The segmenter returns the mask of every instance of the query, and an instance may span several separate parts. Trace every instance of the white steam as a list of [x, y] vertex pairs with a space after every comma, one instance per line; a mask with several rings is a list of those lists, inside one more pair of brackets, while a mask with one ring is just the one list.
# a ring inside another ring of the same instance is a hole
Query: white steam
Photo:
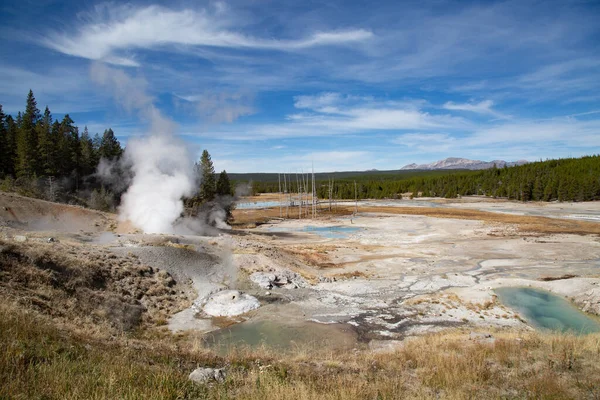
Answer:
[[125, 162], [130, 163], [133, 174], [133, 179], [127, 191], [122, 197], [121, 205], [119, 209], [121, 219], [130, 221], [146, 233], [174, 233], [173, 223], [180, 217], [184, 210], [182, 198], [193, 194], [195, 189], [195, 179], [192, 159], [188, 153], [184, 144], [172, 137], [163, 135], [156, 135], [129, 141], [125, 153]]
[[199, 186], [192, 156], [188, 151], [188, 146], [173, 135], [176, 124], [164, 116], [155, 106], [152, 98], [146, 91], [147, 82], [143, 79], [131, 77], [123, 71], [96, 62], [90, 69], [92, 80], [110, 90], [117, 101], [127, 110], [136, 114], [150, 125], [150, 134], [129, 140], [123, 156], [118, 163], [114, 160], [100, 160], [97, 175], [119, 192], [127, 188], [126, 192], [122, 195], [119, 211], [121, 221], [129, 221], [136, 227], [148, 233], [215, 234], [217, 229], [232, 229], [226, 222], [227, 216], [226, 210], [234, 199], [229, 196], [220, 197], [205, 206], [195, 218], [182, 218], [184, 210], [183, 198], [192, 196]]
[[[92, 64], [90, 72], [93, 81], [108, 88], [119, 103], [130, 112], [135, 111], [141, 119], [150, 123], [150, 134], [128, 141], [121, 165], [129, 168], [132, 175], [126, 193], [122, 196], [119, 211], [121, 220], [128, 220], [136, 227], [147, 233], [174, 233], [174, 222], [180, 217], [184, 210], [182, 197], [193, 195], [196, 187], [196, 181], [193, 160], [185, 144], [172, 135], [176, 125], [172, 121], [162, 115], [154, 105], [152, 97], [146, 93], [147, 82], [140, 78], [133, 78], [121, 70], [108, 67], [100, 63]], [[100, 162], [99, 175], [111, 178], [115, 176], [113, 165], [109, 162]]]

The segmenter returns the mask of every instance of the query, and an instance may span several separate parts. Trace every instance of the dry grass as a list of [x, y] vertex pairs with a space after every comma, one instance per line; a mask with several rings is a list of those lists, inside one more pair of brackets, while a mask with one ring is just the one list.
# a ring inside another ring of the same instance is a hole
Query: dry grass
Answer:
[[[87, 249], [39, 243], [14, 245], [0, 243], [0, 383], [0, 399], [247, 399], [251, 400], [300, 399], [412, 399], [521, 398], [600, 399], [600, 334], [581, 337], [558, 335], [529, 334], [519, 337], [516, 333], [496, 332], [496, 343], [489, 344], [468, 340], [468, 332], [455, 331], [432, 335], [405, 342], [396, 352], [381, 354], [359, 349], [353, 351], [330, 350], [321, 346], [299, 347], [291, 354], [263, 348], [255, 350], [235, 350], [223, 358], [200, 346], [196, 337], [174, 336], [161, 327], [166, 317], [159, 313], [161, 305], [172, 313], [168, 300], [172, 295], [159, 293], [161, 287], [169, 288], [168, 275], [147, 269], [131, 260], [108, 255], [95, 264], [89, 261], [98, 255]], [[208, 386], [197, 386], [187, 381], [187, 375], [198, 366], [227, 366], [228, 377], [225, 383]], [[146, 299], [141, 321], [134, 330], [126, 331], [127, 313], [114, 313], [126, 304], [136, 305], [134, 299], [141, 294]], [[117, 290], [140, 290], [132, 297]], [[89, 263], [80, 265], [81, 257], [86, 257]]]
[[40, 312], [77, 329], [85, 327], [96, 330], [104, 335], [110, 335], [120, 331], [134, 329], [145, 323], [151, 325], [165, 321], [171, 313], [189, 305], [190, 301], [169, 274], [144, 265], [134, 256], [122, 257], [92, 246], [63, 243], [48, 243], [31, 240], [25, 243], [10, 243], [0, 239], [0, 297], [17, 303], [22, 307]]
[[333, 277], [337, 279], [347, 279], [364, 278], [368, 278], [372, 276], [372, 274], [361, 271], [355, 270], [356, 271], [352, 271], [336, 274], [330, 275], [328, 276]]
[[339, 268], [342, 267], [332, 262], [330, 257], [327, 251], [319, 251], [318, 249], [308, 246], [298, 247], [284, 248], [283, 251], [297, 259], [301, 260], [306, 265], [314, 267], [318, 269], [324, 269]]
[[[0, 399], [246, 399], [250, 400], [317, 399], [460, 399], [475, 398], [600, 399], [600, 333], [581, 337], [535, 333], [493, 332], [496, 342], [489, 344], [470, 339], [466, 331], [448, 331], [407, 341], [395, 352], [374, 353], [360, 347], [357, 351], [336, 351], [325, 348], [298, 348], [295, 353], [285, 355], [270, 349], [236, 350], [223, 358], [202, 347], [194, 337], [174, 336], [159, 326], [180, 306], [181, 301], [168, 275], [142, 265], [134, 258], [97, 253], [92, 248], [58, 243], [34, 243], [12, 244], [0, 242]], [[190, 383], [186, 376], [197, 366], [226, 366], [229, 375], [223, 384], [200, 386]], [[521, 230], [541, 218], [491, 214], [485, 221], [515, 223], [493, 220], [491, 216], [524, 219]], [[457, 219], [454, 213], [429, 215]], [[476, 305], [484, 311], [492, 305]], [[551, 220], [558, 223], [580, 222]], [[389, 212], [376, 207], [375, 212]]]
[[[319, 349], [310, 351], [301, 349], [286, 357], [267, 349], [235, 351], [225, 357], [218, 357], [185, 337], [176, 338], [157, 334], [140, 339], [133, 337], [122, 337], [108, 341], [74, 334], [56, 328], [50, 319], [7, 304], [0, 306], [0, 381], [0, 398], [29, 399], [239, 399], [263, 400], [304, 399], [452, 399], [485, 398], [600, 399], [600, 334], [581, 337], [558, 335], [496, 333], [496, 342], [491, 344], [468, 340], [466, 332], [454, 332], [432, 335], [405, 342], [404, 346], [392, 353], [352, 352], [336, 352]], [[223, 384], [200, 386], [187, 382], [187, 374], [197, 366], [227, 366], [228, 376]]]

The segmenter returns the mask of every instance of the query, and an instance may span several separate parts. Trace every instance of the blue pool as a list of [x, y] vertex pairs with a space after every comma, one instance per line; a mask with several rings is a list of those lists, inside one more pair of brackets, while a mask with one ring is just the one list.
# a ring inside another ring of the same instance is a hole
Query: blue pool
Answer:
[[300, 228], [295, 228], [275, 227], [269, 228], [269, 231], [274, 232], [307, 232], [316, 234], [324, 238], [335, 239], [340, 239], [347, 238], [350, 234], [355, 233], [361, 230], [363, 228], [348, 226], [312, 226], [308, 225]]
[[572, 332], [578, 334], [585, 334], [589, 333], [600, 332], [600, 320], [592, 316], [585, 314], [568, 301], [561, 297], [544, 290], [521, 287], [507, 287], [494, 290], [498, 295], [500, 301], [507, 306], [519, 312], [529, 323], [538, 328], [562, 332]]

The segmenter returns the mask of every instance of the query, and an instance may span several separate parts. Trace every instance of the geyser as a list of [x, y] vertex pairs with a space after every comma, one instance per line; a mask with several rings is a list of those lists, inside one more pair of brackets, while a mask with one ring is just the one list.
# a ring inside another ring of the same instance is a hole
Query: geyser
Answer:
[[133, 175], [132, 182], [123, 196], [121, 205], [119, 209], [121, 219], [130, 221], [146, 233], [173, 233], [173, 224], [181, 215], [184, 209], [182, 197], [193, 195], [195, 188], [195, 179], [192, 159], [183, 143], [171, 136], [155, 135], [129, 141], [124, 155], [126, 163], [130, 165]]
[[[211, 208], [197, 218], [180, 218], [184, 210], [183, 198], [192, 196], [198, 188], [198, 184], [193, 159], [187, 150], [188, 146], [175, 136], [176, 124], [160, 112], [153, 103], [153, 99], [146, 91], [147, 82], [140, 78], [132, 78], [122, 70], [114, 69], [100, 63], [93, 63], [90, 70], [92, 80], [110, 89], [118, 103], [130, 111], [136, 111], [141, 120], [149, 122], [149, 134], [128, 141], [124, 155], [120, 162], [119, 168], [115, 168], [115, 160], [101, 160], [97, 173], [106, 183], [120, 187], [124, 184], [128, 185], [119, 208], [120, 219], [124, 221], [129, 220], [136, 227], [147, 233], [174, 233], [194, 234], [211, 232], [213, 225], [220, 229], [230, 229], [226, 222], [226, 213], [224, 209], [233, 199], [224, 197], [216, 199]], [[126, 171], [125, 179], [116, 171]]]

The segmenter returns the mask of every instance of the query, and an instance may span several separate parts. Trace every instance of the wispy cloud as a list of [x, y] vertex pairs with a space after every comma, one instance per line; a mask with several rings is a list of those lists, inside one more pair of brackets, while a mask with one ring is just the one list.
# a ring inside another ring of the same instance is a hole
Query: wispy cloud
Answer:
[[[190, 145], [210, 150], [214, 160], [230, 160], [228, 170], [266, 171], [303, 165], [309, 157], [321, 157], [324, 169], [385, 169], [452, 156], [482, 159], [548, 157], [599, 152], [600, 59], [597, 55], [600, 9], [588, 2], [551, 1], [551, 6], [540, 7], [537, 0], [507, 0], [488, 2], [418, 2], [382, 2], [371, 8], [344, 1], [277, 3], [277, 7], [254, 1], [210, 1], [199, 4], [187, 1], [158, 5], [68, 0], [65, 7], [39, 3], [32, 11], [27, 3], [8, 2], [5, 9], [11, 9], [0, 25], [0, 95], [4, 110], [14, 113], [24, 108], [27, 91], [33, 89], [41, 109], [48, 103], [53, 113], [70, 112], [80, 127], [88, 121], [98, 132], [111, 125], [121, 137], [139, 134], [154, 114], [170, 116]], [[130, 114], [114, 106], [111, 95], [130, 108]], [[103, 83], [101, 91], [93, 83]]]
[[469, 122], [462, 118], [449, 115], [431, 114], [422, 110], [421, 106], [428, 104], [420, 100], [406, 101], [394, 101], [378, 99], [371, 96], [353, 96], [329, 92], [311, 96], [299, 96], [295, 98], [295, 107], [299, 109], [307, 109], [313, 112], [288, 115], [288, 119], [295, 124], [310, 127], [319, 127], [334, 131], [351, 132], [377, 130], [434, 129], [442, 127], [449, 129], [464, 128], [468, 126]]
[[396, 137], [391, 140], [392, 143], [407, 147], [416, 152], [427, 153], [433, 153], [450, 152], [458, 150], [456, 144], [458, 139], [446, 133], [408, 133]]
[[204, 119], [208, 122], [215, 123], [231, 123], [241, 117], [252, 115], [257, 111], [254, 105], [254, 95], [248, 91], [240, 91], [236, 92], [224, 91], [217, 92], [213, 91], [195, 95], [178, 95], [177, 98], [184, 100]]
[[493, 81], [486, 80], [453, 86], [450, 90], [471, 94], [475, 93], [499, 96], [516, 99], [523, 98], [531, 102], [559, 101], [565, 104], [577, 102], [582, 103], [597, 102], [599, 98], [597, 94], [600, 89], [600, 58], [586, 56], [565, 61], [549, 63], [538, 67], [528, 72], [506, 78], [497, 79]]
[[136, 58], [126, 53], [139, 49], [156, 49], [171, 45], [220, 47], [225, 48], [240, 48], [287, 51], [303, 49], [317, 46], [340, 45], [363, 41], [373, 37], [373, 32], [362, 29], [356, 29], [315, 32], [306, 37], [286, 40], [282, 39], [261, 38], [236, 31], [233, 21], [225, 16], [226, 8], [222, 7], [215, 13], [207, 9], [197, 11], [191, 9], [173, 10], [157, 6], [137, 8], [129, 5], [91, 15], [91, 20], [83, 25], [75, 32], [60, 32], [50, 34], [40, 43], [64, 54], [126, 66], [139, 66]]
[[441, 153], [465, 156], [472, 154], [484, 155], [493, 158], [503, 157], [509, 160], [514, 160], [518, 157], [533, 159], [555, 152], [559, 149], [572, 149], [584, 154], [588, 153], [590, 149], [600, 147], [600, 120], [593, 120], [585, 121], [569, 117], [538, 121], [527, 120], [498, 123], [491, 126], [480, 125], [467, 134], [459, 135], [453, 135], [446, 133], [407, 133], [393, 138], [391, 142], [420, 153]]
[[485, 100], [478, 103], [457, 103], [450, 101], [445, 103], [443, 106], [444, 109], [456, 111], [463, 111], [493, 116], [497, 118], [506, 118], [508, 117], [492, 109], [494, 102], [490, 100]]

